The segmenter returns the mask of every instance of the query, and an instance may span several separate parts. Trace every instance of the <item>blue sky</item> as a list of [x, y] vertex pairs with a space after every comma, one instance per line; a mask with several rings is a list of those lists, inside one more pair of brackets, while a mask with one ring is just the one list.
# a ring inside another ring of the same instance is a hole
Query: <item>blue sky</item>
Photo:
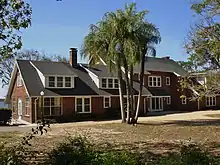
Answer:
[[[32, 21], [32, 26], [23, 32], [23, 49], [35, 49], [50, 54], [57, 54], [68, 57], [68, 51], [70, 47], [75, 47], [80, 48], [84, 37], [87, 34], [89, 25], [95, 23], [101, 19], [105, 12], [114, 11], [119, 8], [124, 8], [124, 4], [127, 3], [136, 2], [138, 11], [146, 9], [150, 11], [146, 19], [155, 24], [160, 30], [162, 41], [157, 47], [157, 57], [168, 56], [176, 60], [185, 60], [187, 57], [183, 48], [185, 38], [190, 27], [195, 19], [193, 13], [190, 9], [190, 0], [63, 0], [62, 2], [58, 2], [55, 0], [25, 0], [31, 4], [33, 10]], [[0, 89], [0, 97], [6, 94], [6, 88], [4, 89]], [[78, 62], [86, 62], [79, 57]]]

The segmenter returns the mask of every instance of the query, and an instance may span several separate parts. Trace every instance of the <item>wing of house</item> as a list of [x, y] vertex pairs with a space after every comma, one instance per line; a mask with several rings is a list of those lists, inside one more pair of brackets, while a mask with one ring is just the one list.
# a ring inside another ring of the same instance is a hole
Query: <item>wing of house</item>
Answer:
[[[70, 52], [70, 59], [69, 63], [43, 61], [17, 60], [12, 74], [6, 100], [11, 105], [13, 112], [13, 116], [15, 119], [19, 119], [27, 121], [31, 123], [36, 122], [41, 116], [41, 110], [43, 110], [44, 117], [60, 119], [65, 119], [73, 117], [80, 118], [83, 116], [87, 116], [94, 118], [104, 116], [107, 109], [119, 109], [120, 107], [119, 101], [118, 82], [117, 75], [109, 71], [106, 65], [102, 64], [95, 65], [91, 67], [86, 64], [77, 63], [77, 49], [71, 47]], [[168, 58], [146, 58], [145, 69], [143, 93], [141, 101], [141, 113], [144, 114], [149, 111], [184, 110], [197, 110], [197, 103], [191, 103], [184, 99], [180, 99], [181, 94], [177, 91], [178, 85], [178, 78], [187, 74], [176, 62]], [[140, 84], [139, 81], [139, 65], [134, 67], [134, 84], [133, 88], [135, 104], [137, 103], [138, 93]], [[191, 94], [189, 89], [188, 95]]]

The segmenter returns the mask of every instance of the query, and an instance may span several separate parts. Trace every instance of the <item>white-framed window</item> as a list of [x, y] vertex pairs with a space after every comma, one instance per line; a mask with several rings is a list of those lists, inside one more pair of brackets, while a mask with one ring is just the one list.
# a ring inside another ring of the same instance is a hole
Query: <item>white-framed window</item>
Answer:
[[102, 78], [101, 81], [101, 87], [107, 89], [115, 89], [119, 88], [119, 82], [117, 78]]
[[[44, 116], [60, 116], [61, 114], [61, 98], [57, 97], [44, 97], [43, 100], [43, 112]], [[41, 103], [40, 104], [41, 106]]]
[[181, 98], [182, 102], [182, 104], [186, 104], [187, 102], [186, 96], [182, 96]]
[[73, 77], [67, 76], [48, 76], [46, 77], [47, 83], [47, 87], [52, 88], [73, 88], [74, 86]]
[[29, 112], [30, 99], [27, 97], [25, 100], [25, 115], [30, 115]]
[[167, 105], [170, 105], [171, 103], [171, 97], [167, 97]]
[[216, 106], [216, 97], [214, 96], [207, 96], [206, 99], [206, 106]]
[[166, 77], [166, 85], [170, 85], [170, 77]]
[[65, 77], [65, 87], [71, 87], [71, 77]]
[[151, 87], [161, 87], [161, 83], [162, 85], [161, 80], [161, 76], [149, 76], [148, 79], [148, 86]]
[[59, 77], [61, 76], [57, 77], [57, 87], [61, 87], [62, 89], [63, 85], [63, 77]]
[[108, 79], [108, 88], [113, 88], [113, 79]]
[[55, 87], [55, 77], [53, 76], [49, 76], [48, 79], [48, 86], [51, 87]]
[[119, 88], [119, 84], [118, 79], [114, 79], [114, 88]]
[[102, 78], [102, 88], [107, 88], [107, 79], [106, 78]]
[[75, 103], [76, 107], [76, 110], [74, 110], [78, 113], [91, 113], [91, 99], [88, 97], [76, 97]]
[[111, 107], [111, 101], [110, 97], [104, 97], [104, 101], [103, 99], [104, 103], [104, 108], [108, 108]]
[[22, 80], [22, 78], [20, 74], [18, 74], [17, 77], [17, 87], [19, 87], [23, 85]]

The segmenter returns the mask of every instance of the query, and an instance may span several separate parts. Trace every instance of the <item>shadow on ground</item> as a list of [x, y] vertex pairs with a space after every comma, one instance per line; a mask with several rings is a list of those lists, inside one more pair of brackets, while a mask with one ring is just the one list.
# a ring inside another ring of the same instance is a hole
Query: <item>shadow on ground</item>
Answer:
[[147, 123], [141, 122], [143, 123], [137, 123], [140, 125], [158, 126], [165, 125], [172, 125], [187, 126], [220, 126], [220, 119], [214, 119], [210, 120], [192, 120], [188, 121], [184, 120], [177, 120], [162, 122], [153, 122]]

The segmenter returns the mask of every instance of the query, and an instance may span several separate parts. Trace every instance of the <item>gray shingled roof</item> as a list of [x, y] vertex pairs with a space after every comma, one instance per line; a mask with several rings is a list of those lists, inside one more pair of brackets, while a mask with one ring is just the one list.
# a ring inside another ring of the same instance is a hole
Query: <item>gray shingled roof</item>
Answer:
[[[69, 89], [46, 89], [44, 88], [42, 83], [35, 68], [31, 65], [30, 61], [24, 60], [17, 60], [18, 65], [21, 71], [21, 73], [30, 96], [39, 96], [41, 91], [43, 90], [46, 97], [47, 96], [66, 96], [87, 95], [118, 95], [118, 89], [99, 89], [88, 74], [88, 73], [85, 69], [80, 66], [73, 68], [67, 63], [61, 63], [63, 68], [66, 68], [66, 70], [71, 72], [75, 75], [77, 75], [77, 77], [75, 77], [75, 88]], [[139, 90], [139, 83], [135, 82], [134, 83], [134, 93], [137, 94]], [[43, 62], [40, 64], [41, 68], [46, 68], [46, 66], [52, 66], [47, 62]], [[143, 91], [143, 95], [150, 95], [150, 92], [144, 87]], [[54, 64], [53, 62], [50, 63]], [[39, 61], [38, 64], [40, 63]]]
[[[167, 72], [176, 73], [180, 75], [181, 76], [187, 75], [188, 74], [187, 71], [186, 71], [178, 64], [173, 60], [171, 59], [163, 58], [147, 57], [146, 56], [145, 67], [145, 71], [154, 71]], [[139, 64], [134, 67], [134, 71], [136, 72], [140, 71], [140, 66]]]
[[72, 70], [67, 67], [64, 63], [60, 62], [43, 61], [31, 61], [43, 74], [44, 75], [55, 75], [53, 74], [58, 75], [76, 75]]
[[99, 65], [101, 64], [90, 66], [87, 64], [82, 64], [83, 66], [84, 67], [88, 69], [93, 73], [99, 77], [117, 77], [117, 75], [114, 71], [110, 72], [110, 70], [105, 66], [107, 65]]

